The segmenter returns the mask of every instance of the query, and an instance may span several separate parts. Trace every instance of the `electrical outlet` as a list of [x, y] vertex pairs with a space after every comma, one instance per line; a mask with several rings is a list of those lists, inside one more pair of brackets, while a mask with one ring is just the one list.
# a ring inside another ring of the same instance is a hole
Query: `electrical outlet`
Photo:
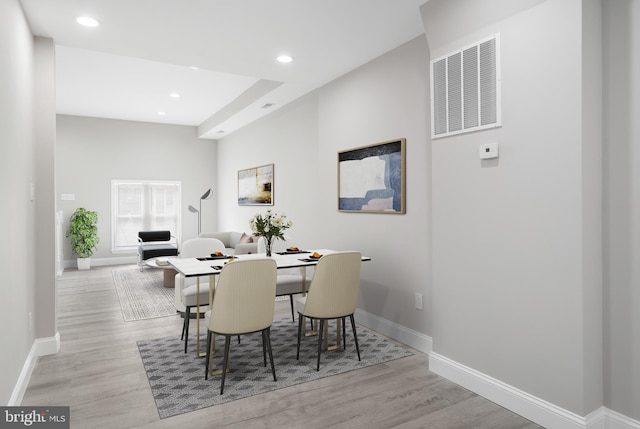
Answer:
[[423, 295], [419, 293], [415, 293], [415, 308], [418, 310], [423, 310]]

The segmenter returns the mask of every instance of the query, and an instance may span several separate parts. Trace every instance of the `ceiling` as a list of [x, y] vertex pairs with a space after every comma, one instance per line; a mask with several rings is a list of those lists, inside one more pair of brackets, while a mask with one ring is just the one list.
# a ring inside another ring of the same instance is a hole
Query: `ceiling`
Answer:
[[[196, 126], [200, 138], [218, 139], [424, 33], [419, 7], [428, 0], [60, 0], [20, 0], [34, 35], [53, 38], [56, 46], [56, 93], [57, 113], [64, 114]], [[79, 25], [74, 19], [85, 14], [100, 21], [99, 27], [89, 28]], [[295, 59], [289, 63], [277, 63], [276, 56], [286, 53]], [[174, 92], [180, 94], [179, 98], [169, 97]]]

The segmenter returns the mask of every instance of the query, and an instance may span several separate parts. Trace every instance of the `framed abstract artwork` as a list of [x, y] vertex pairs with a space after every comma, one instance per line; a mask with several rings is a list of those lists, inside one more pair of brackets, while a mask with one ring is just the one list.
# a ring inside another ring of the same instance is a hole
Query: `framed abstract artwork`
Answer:
[[406, 138], [397, 139], [338, 152], [338, 210], [344, 212], [404, 214], [406, 212], [405, 205], [405, 154]]
[[238, 171], [238, 205], [273, 205], [274, 173], [274, 164], [270, 164]]

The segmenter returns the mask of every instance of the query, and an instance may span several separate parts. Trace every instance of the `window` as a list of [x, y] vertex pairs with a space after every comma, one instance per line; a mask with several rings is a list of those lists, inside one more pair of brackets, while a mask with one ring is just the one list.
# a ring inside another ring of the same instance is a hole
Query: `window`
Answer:
[[137, 248], [137, 240], [138, 232], [144, 230], [170, 230], [180, 243], [181, 227], [181, 182], [169, 181], [116, 180], [112, 180], [112, 251], [130, 251]]

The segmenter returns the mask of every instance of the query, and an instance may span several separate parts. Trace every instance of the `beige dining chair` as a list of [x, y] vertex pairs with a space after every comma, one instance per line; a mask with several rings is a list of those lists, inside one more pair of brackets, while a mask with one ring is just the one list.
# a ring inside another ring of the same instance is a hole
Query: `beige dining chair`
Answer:
[[274, 381], [277, 381], [270, 339], [270, 329], [273, 322], [275, 307], [276, 276], [277, 266], [274, 259], [258, 259], [236, 260], [225, 265], [219, 275], [211, 308], [207, 314], [208, 318], [207, 347], [205, 363], [205, 379], [208, 379], [213, 335], [223, 335], [225, 339], [221, 385], [219, 394], [223, 394], [226, 375], [230, 354], [231, 337], [258, 332], [262, 333], [264, 366], [267, 367], [266, 356], [268, 352]]
[[[209, 298], [209, 276], [204, 276], [200, 277], [199, 293], [196, 283], [196, 278], [185, 278], [179, 274], [176, 277], [175, 288], [176, 306], [176, 310], [184, 312], [184, 319], [181, 337], [184, 341], [184, 352], [187, 354], [189, 334], [189, 328], [191, 313], [191, 309], [197, 307], [199, 302], [201, 308], [200, 314], [205, 312], [208, 308]], [[225, 248], [224, 244], [220, 240], [212, 238], [196, 238], [185, 241], [181, 247], [180, 258], [189, 258], [210, 257], [212, 253], [217, 251], [224, 252]], [[195, 317], [200, 317], [199, 313]]]
[[[307, 268], [289, 268], [285, 269], [279, 269], [277, 275], [277, 279], [276, 296], [289, 296], [292, 317], [292, 321], [295, 321], [294, 300], [294, 295], [306, 292], [310, 286], [312, 277], [307, 274]], [[275, 240], [273, 244], [273, 253], [285, 251], [294, 244], [289, 236], [285, 236], [285, 240]], [[266, 253], [265, 237], [260, 237], [258, 241], [257, 248], [258, 253]]]
[[314, 274], [308, 294], [296, 300], [299, 317], [298, 326], [297, 351], [296, 359], [299, 360], [301, 339], [303, 330], [304, 318], [320, 321], [319, 326], [317, 360], [317, 371], [319, 371], [324, 330], [329, 319], [342, 319], [342, 336], [345, 350], [346, 349], [345, 326], [345, 318], [349, 316], [358, 357], [360, 361], [360, 354], [354, 317], [357, 304], [358, 292], [360, 282], [361, 254], [357, 252], [338, 252], [322, 256], [315, 268]]

